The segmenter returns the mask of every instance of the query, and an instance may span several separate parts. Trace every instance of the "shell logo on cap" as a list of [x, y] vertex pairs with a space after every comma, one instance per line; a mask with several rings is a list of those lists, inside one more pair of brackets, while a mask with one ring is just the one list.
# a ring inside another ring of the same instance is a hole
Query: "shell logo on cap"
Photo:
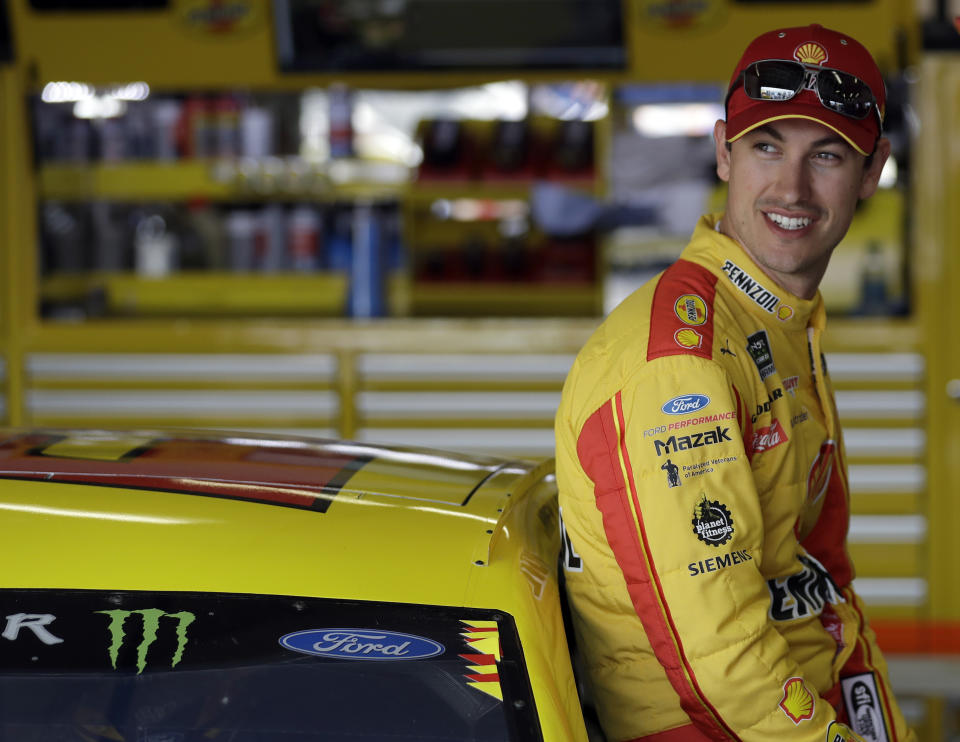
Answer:
[[795, 58], [800, 62], [804, 64], [821, 65], [827, 60], [828, 56], [827, 51], [820, 44], [813, 42], [806, 42], [798, 47], [794, 53]]

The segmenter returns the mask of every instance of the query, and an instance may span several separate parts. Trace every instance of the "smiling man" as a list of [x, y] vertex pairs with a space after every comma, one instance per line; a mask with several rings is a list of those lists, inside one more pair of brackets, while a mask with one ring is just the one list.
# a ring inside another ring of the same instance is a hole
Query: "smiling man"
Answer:
[[764, 33], [747, 47], [730, 81], [725, 120], [714, 126], [718, 176], [729, 184], [726, 212], [702, 218], [679, 260], [615, 309], [580, 352], [567, 380], [556, 422], [557, 468], [562, 518], [569, 537], [566, 581], [588, 685], [608, 740], [840, 742], [901, 742], [914, 740], [892, 695], [883, 658], [852, 585], [854, 570], [845, 546], [850, 514], [847, 468], [833, 391], [821, 349], [826, 314], [818, 289], [833, 250], [848, 230], [858, 201], [874, 194], [891, 145], [881, 134], [885, 99], [883, 79], [867, 49], [846, 35], [816, 25]]

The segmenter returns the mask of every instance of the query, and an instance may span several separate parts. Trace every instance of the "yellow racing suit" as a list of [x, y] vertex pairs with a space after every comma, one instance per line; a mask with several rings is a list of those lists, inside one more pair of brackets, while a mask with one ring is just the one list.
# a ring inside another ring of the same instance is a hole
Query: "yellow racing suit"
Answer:
[[576, 632], [591, 693], [608, 740], [727, 740], [796, 742], [904, 742], [913, 739], [893, 698], [884, 661], [851, 583], [855, 573], [845, 546], [849, 520], [847, 470], [834, 397], [820, 345], [826, 317], [820, 296], [806, 301], [786, 293], [763, 274], [737, 243], [716, 230], [717, 215], [702, 218], [679, 260], [615, 308], [580, 352], [565, 383], [556, 423], [557, 473], [565, 538], [564, 569]]

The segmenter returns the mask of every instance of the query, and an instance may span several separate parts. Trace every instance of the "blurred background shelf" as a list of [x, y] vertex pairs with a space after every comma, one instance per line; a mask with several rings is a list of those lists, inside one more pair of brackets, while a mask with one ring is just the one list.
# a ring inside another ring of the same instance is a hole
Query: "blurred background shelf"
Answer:
[[544, 285], [515, 283], [483, 284], [464, 282], [444, 282], [439, 284], [415, 283], [410, 288], [410, 314], [414, 316], [476, 316], [587, 317], [596, 315], [602, 298], [596, 286], [588, 285]]
[[75, 276], [56, 275], [41, 282], [41, 298], [50, 301], [102, 301], [111, 313], [121, 316], [181, 316], [185, 314], [199, 316], [266, 316], [287, 315], [322, 317], [342, 316], [347, 301], [348, 279], [346, 275], [333, 273], [301, 274], [257, 274], [243, 275], [205, 271], [180, 273], [162, 277], [145, 277], [127, 273], [99, 273]]

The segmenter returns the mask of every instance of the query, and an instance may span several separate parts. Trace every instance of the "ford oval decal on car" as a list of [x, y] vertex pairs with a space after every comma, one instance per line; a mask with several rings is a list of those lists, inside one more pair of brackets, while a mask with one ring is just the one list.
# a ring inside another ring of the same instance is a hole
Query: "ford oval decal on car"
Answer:
[[681, 415], [691, 413], [702, 409], [709, 405], [710, 401], [709, 396], [698, 394], [676, 396], [665, 403], [664, 403], [661, 409], [663, 413], [670, 415]]
[[431, 657], [444, 653], [446, 647], [430, 639], [404, 633], [363, 629], [311, 629], [290, 633], [280, 638], [279, 643], [287, 649], [311, 655], [339, 659], [364, 660], [411, 660]]

